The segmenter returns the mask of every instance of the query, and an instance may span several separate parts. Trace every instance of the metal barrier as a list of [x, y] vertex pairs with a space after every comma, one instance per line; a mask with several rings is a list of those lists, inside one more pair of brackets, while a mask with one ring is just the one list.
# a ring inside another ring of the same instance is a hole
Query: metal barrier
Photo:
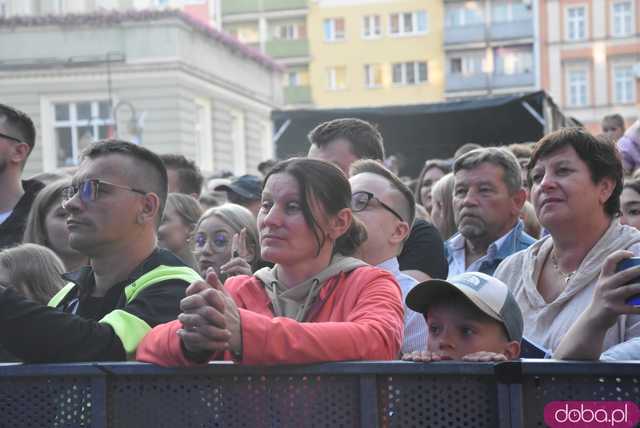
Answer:
[[0, 365], [0, 427], [119, 427], [232, 427], [447, 427], [544, 427], [543, 406], [552, 401], [586, 400], [631, 401], [640, 404], [640, 363], [572, 363], [538, 360], [524, 360], [497, 364], [462, 363], [350, 362], [306, 366], [248, 367], [225, 363], [213, 363], [205, 367], [189, 369], [165, 369], [145, 364], [129, 363], [94, 363], [67, 365]]

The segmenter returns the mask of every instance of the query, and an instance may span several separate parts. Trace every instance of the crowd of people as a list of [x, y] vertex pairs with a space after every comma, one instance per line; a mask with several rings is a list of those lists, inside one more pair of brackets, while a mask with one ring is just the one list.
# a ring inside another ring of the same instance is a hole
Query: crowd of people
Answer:
[[640, 305], [633, 297], [640, 294], [640, 266], [622, 270], [619, 263], [640, 254], [640, 179], [634, 175], [640, 165], [640, 121], [627, 128], [617, 114], [603, 119], [603, 135], [594, 136], [581, 128], [559, 129], [536, 142], [497, 147], [462, 144], [450, 159], [427, 159], [417, 181], [400, 177], [386, 157], [383, 137], [373, 124], [354, 118], [335, 119], [309, 130], [309, 155], [260, 164], [261, 176], [220, 173], [205, 179], [194, 162], [178, 154], [159, 155], [144, 147], [120, 140], [99, 140], [84, 151], [77, 169], [23, 179], [24, 166], [35, 144], [35, 128], [28, 115], [0, 103], [0, 284], [0, 361], [60, 362], [137, 360], [167, 366], [193, 366], [220, 359], [255, 365], [294, 364], [349, 360], [466, 361], [502, 361], [523, 358], [640, 360]]

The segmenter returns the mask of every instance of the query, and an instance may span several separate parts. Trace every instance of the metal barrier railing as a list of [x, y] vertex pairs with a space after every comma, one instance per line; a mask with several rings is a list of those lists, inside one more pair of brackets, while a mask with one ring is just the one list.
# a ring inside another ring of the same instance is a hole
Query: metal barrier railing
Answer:
[[139, 363], [93, 363], [61, 365], [0, 365], [0, 427], [126, 427], [368, 427], [544, 427], [544, 405], [556, 400], [621, 401], [640, 403], [640, 363], [581, 363], [538, 360], [523, 360], [496, 364], [465, 363], [349, 362], [302, 366], [250, 367], [221, 362], [190, 369], [166, 369]]

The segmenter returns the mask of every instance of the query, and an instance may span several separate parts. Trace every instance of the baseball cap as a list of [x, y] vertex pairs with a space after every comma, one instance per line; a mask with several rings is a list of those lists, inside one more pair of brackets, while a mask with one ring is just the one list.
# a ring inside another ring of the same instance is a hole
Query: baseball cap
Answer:
[[246, 199], [253, 200], [259, 200], [261, 197], [262, 188], [261, 181], [256, 175], [243, 175], [231, 181], [231, 183], [219, 185], [214, 188], [215, 191], [230, 191]]
[[406, 305], [414, 311], [426, 314], [428, 310], [429, 305], [439, 299], [442, 294], [452, 290], [459, 292], [481, 311], [492, 318], [500, 322], [505, 326], [509, 340], [521, 342], [523, 333], [523, 320], [522, 313], [511, 291], [502, 281], [480, 272], [466, 272], [452, 277], [447, 280], [434, 279], [423, 282], [411, 289], [406, 298]]

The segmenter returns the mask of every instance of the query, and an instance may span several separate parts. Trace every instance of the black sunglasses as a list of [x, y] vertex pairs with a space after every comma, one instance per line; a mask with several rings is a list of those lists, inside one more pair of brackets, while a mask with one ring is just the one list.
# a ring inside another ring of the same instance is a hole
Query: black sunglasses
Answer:
[[354, 192], [351, 199], [351, 205], [352, 211], [357, 212], [364, 210], [368, 205], [371, 200], [374, 199], [385, 209], [390, 212], [401, 221], [405, 221], [395, 210], [388, 205], [383, 202], [372, 193], [364, 191]]
[[21, 143], [23, 143], [24, 142], [17, 138], [0, 132], [0, 137], [3, 138], [10, 140], [14, 142]]

